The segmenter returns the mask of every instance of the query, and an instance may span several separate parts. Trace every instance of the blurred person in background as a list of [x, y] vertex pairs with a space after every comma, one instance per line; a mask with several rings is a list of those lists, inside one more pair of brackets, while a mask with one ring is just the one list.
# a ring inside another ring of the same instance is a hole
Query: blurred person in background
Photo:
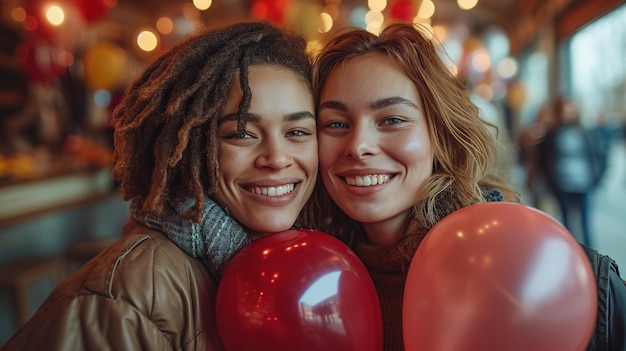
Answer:
[[544, 174], [540, 162], [540, 151], [539, 147], [546, 135], [548, 129], [553, 121], [553, 110], [549, 104], [544, 104], [539, 110], [535, 121], [525, 127], [519, 134], [517, 139], [518, 155], [518, 159], [525, 172], [524, 192], [522, 196], [528, 196], [528, 201], [531, 206], [539, 209], [543, 209], [543, 199], [548, 191]]
[[543, 140], [539, 146], [540, 154], [540, 164], [550, 190], [552, 191], [559, 207], [562, 223], [570, 231], [581, 235], [580, 241], [587, 246], [593, 247], [593, 243], [590, 222], [590, 196], [599, 182], [599, 168], [594, 152], [593, 144], [588, 132], [584, 129], [580, 122], [580, 113], [578, 103], [569, 97], [563, 96], [556, 99], [553, 106], [554, 118], [554, 123], [549, 127]]
[[588, 130], [591, 138], [594, 154], [597, 163], [598, 179], [598, 183], [601, 184], [605, 177], [609, 166], [610, 153], [614, 143], [620, 136], [620, 127], [612, 120], [612, 116], [610, 112], [606, 110], [603, 110], [599, 112], [596, 123]]

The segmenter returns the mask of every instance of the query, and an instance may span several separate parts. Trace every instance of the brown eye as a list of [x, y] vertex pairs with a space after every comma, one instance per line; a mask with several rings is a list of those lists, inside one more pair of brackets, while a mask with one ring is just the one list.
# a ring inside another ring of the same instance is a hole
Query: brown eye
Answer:
[[224, 138], [227, 139], [249, 139], [254, 137], [246, 131], [237, 131], [235, 132], [234, 132], [225, 136]]
[[289, 132], [288, 132], [286, 136], [289, 137], [299, 137], [312, 135], [312, 133], [310, 131], [306, 130], [294, 130]]

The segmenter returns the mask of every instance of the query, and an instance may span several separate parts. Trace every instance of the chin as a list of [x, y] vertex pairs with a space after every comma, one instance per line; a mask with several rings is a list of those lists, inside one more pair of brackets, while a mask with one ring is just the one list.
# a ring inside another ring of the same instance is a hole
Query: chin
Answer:
[[261, 233], [273, 233], [285, 231], [290, 230], [294, 224], [296, 219], [290, 220], [276, 221], [275, 217], [271, 222], [266, 219], [264, 221], [262, 226], [257, 226], [249, 228], [254, 232]]
[[365, 211], [350, 211], [346, 213], [350, 218], [358, 222], [368, 223], [382, 221], [389, 217], [383, 215], [380, 211]]
[[291, 224], [287, 225], [273, 226], [269, 228], [263, 232], [270, 233], [274, 233], [286, 231], [291, 229], [293, 225], [294, 224]]

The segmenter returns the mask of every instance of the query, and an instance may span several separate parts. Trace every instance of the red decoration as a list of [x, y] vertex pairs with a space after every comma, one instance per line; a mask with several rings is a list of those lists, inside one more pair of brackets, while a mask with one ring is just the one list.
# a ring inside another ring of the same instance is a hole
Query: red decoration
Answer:
[[392, 19], [399, 21], [412, 22], [417, 13], [417, 10], [414, 5], [412, 0], [396, 0], [393, 4], [390, 10], [390, 15]]
[[466, 351], [483, 350], [532, 351], [585, 351], [594, 329], [597, 311], [597, 291], [594, 275], [587, 257], [579, 243], [559, 222], [542, 212], [520, 204], [491, 202], [470, 206], [454, 212], [435, 225], [420, 245], [410, 265], [404, 293], [403, 330], [406, 351], [441, 351], [445, 350]]
[[67, 69], [58, 63], [58, 51], [52, 47], [47, 42], [36, 40], [30, 40], [17, 48], [17, 56], [27, 77], [30, 82], [41, 83], [47, 83], [59, 77]]
[[285, 13], [286, 9], [289, 5], [289, 0], [254, 0], [251, 6], [251, 12], [254, 17], [260, 20], [266, 20], [277, 25], [283, 25], [285, 18]]
[[105, 0], [74, 0], [77, 8], [79, 12], [86, 22], [93, 22], [98, 20], [104, 17], [108, 13], [109, 7]]
[[217, 301], [217, 326], [226, 351], [262, 350], [281, 351], [357, 350], [362, 351], [382, 351], [382, 320], [376, 291], [367, 270], [353, 252], [339, 240], [327, 234], [310, 230], [293, 230], [265, 236], [253, 242], [238, 252], [226, 268], [218, 286]]
[[24, 8], [27, 15], [26, 21], [24, 23], [25, 29], [33, 33], [33, 36], [39, 39], [51, 42], [55, 40], [56, 36], [56, 29], [46, 20], [44, 2], [37, 0], [26, 0], [24, 4]]

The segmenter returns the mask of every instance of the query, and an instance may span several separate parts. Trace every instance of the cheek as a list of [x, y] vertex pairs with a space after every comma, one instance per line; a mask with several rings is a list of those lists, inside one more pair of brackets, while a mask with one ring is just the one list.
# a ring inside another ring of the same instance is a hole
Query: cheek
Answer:
[[318, 159], [318, 152], [317, 143], [313, 146], [304, 148], [295, 153], [295, 156], [307, 171], [312, 174], [316, 174], [317, 172], [319, 160]]
[[322, 172], [327, 170], [336, 162], [337, 154], [341, 152], [341, 146], [335, 140], [337, 139], [320, 136], [318, 139], [319, 146], [318, 150], [319, 158], [319, 167]]
[[403, 141], [401, 137], [396, 139], [392, 143], [398, 146], [392, 149], [399, 155], [406, 155], [405, 163], [421, 170], [419, 172], [429, 176], [432, 172], [432, 167], [433, 153], [430, 141], [427, 135], [425, 136], [407, 138]]
[[429, 154], [431, 150], [430, 143], [428, 139], [420, 138], [408, 138], [405, 143], [400, 144], [405, 146], [403, 148], [405, 152], [418, 154], [422, 156]]
[[220, 149], [219, 153], [218, 160], [220, 171], [220, 179], [227, 180], [232, 177], [236, 176], [236, 174], [240, 172], [241, 165], [249, 164], [251, 161], [247, 159], [246, 153], [240, 151], [238, 152], [227, 147]]

